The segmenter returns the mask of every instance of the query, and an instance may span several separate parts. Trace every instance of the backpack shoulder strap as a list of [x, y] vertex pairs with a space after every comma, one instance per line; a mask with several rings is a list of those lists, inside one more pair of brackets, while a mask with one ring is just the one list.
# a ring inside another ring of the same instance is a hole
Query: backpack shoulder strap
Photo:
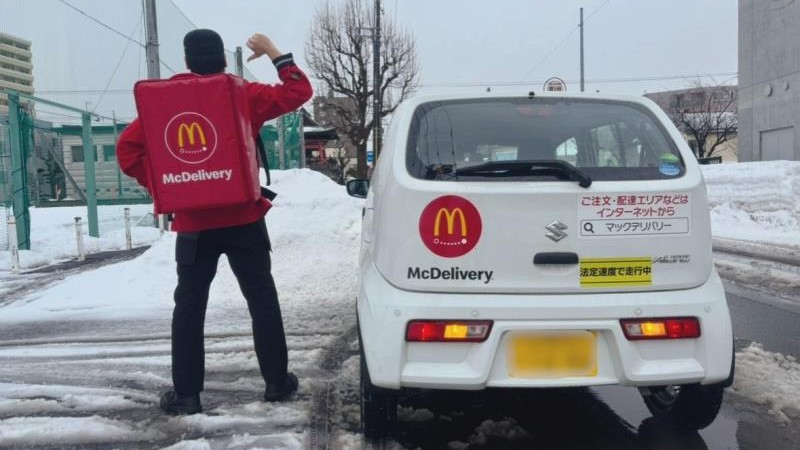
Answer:
[[266, 174], [267, 182], [268, 187], [271, 183], [271, 179], [270, 175], [269, 164], [264, 144], [260, 134], [258, 134], [256, 139], [256, 143], [257, 151], [259, 157]]
[[[271, 180], [268, 160], [264, 144], [259, 133], [256, 138], [257, 154], [262, 163], [266, 176], [267, 186], [271, 185]], [[262, 196], [266, 198], [273, 202], [277, 195], [274, 191], [262, 186], [261, 191]]]

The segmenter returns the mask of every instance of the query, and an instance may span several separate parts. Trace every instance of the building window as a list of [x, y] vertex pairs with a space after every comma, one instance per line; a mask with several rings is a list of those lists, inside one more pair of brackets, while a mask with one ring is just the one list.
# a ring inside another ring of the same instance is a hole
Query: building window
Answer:
[[103, 160], [108, 162], [112, 161], [116, 161], [116, 157], [115, 146], [113, 145], [104, 145], [102, 146], [103, 152]]
[[[76, 145], [70, 147], [72, 157], [72, 161], [76, 163], [84, 162], [84, 154], [82, 145]], [[95, 151], [94, 159], [95, 163], [97, 160], [97, 155]]]
[[83, 162], [84, 160], [83, 151], [83, 147], [81, 146], [72, 146], [70, 147], [71, 151], [72, 161], [77, 163], [78, 162]]

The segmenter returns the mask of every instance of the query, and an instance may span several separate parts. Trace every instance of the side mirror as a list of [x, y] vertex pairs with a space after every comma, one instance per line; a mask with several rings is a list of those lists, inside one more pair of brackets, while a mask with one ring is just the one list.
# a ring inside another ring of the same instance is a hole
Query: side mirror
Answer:
[[347, 193], [351, 196], [359, 198], [366, 198], [367, 196], [369, 185], [369, 181], [364, 179], [354, 179], [347, 182], [346, 185]]

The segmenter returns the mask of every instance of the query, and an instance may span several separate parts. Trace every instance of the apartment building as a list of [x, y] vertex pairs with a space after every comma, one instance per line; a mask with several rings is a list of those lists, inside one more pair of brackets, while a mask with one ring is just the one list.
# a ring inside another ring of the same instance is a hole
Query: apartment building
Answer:
[[[33, 82], [33, 72], [31, 42], [5, 33], [0, 33], [0, 115], [8, 115], [8, 100], [4, 89], [12, 89], [20, 92], [33, 95], [34, 91]], [[21, 102], [30, 113], [34, 110], [31, 101], [22, 99]]]

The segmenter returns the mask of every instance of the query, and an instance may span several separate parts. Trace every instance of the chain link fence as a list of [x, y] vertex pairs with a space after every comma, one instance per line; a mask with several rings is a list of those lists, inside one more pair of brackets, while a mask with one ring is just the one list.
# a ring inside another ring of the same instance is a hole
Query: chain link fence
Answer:
[[8, 225], [8, 219], [11, 214], [11, 164], [10, 141], [8, 123], [8, 118], [0, 115], [0, 251], [4, 251], [9, 250], [10, 245], [9, 240]]
[[[121, 172], [116, 159], [116, 141], [126, 124], [113, 123], [99, 116], [92, 121], [90, 132], [94, 155], [84, 155], [83, 134], [83, 125], [59, 124], [36, 119], [24, 109], [20, 107], [20, 119], [18, 124], [22, 157], [22, 167], [13, 167], [10, 122], [8, 116], [0, 116], [0, 250], [9, 250], [8, 218], [13, 212], [15, 190], [25, 198], [24, 204], [38, 208], [87, 205], [87, 183], [85, 157], [94, 158], [94, 193], [98, 205], [115, 205], [148, 203], [152, 201], [147, 191], [134, 180]], [[302, 115], [299, 111], [283, 116], [263, 126], [261, 134], [267, 152], [270, 168], [274, 170], [297, 168], [301, 166], [300, 158], [303, 152]], [[26, 173], [24, 186], [14, 186], [14, 170]], [[62, 118], [75, 124], [81, 115], [73, 113], [71, 117], [64, 113]], [[54, 113], [50, 109], [48, 118]]]

